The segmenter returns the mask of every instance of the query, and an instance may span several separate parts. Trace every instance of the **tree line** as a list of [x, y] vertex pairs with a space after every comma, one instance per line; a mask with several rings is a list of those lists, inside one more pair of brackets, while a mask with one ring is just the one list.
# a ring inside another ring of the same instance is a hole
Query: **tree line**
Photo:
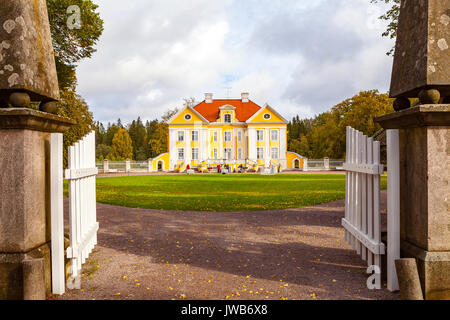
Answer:
[[[326, 157], [334, 159], [344, 159], [346, 150], [346, 127], [350, 126], [369, 136], [373, 136], [382, 129], [373, 120], [374, 118], [394, 111], [392, 105], [392, 101], [387, 94], [381, 94], [376, 90], [361, 92], [357, 95], [338, 104], [329, 110], [310, 119], [301, 119], [298, 115], [288, 123], [287, 130], [288, 150], [294, 152], [311, 159], [318, 159]], [[119, 118], [115, 123], [108, 123], [106, 127], [99, 121], [94, 124], [96, 132], [96, 157], [99, 162], [105, 159], [116, 161], [122, 161], [128, 159], [143, 161], [157, 156], [168, 151], [168, 121], [178, 110], [168, 110], [160, 120], [155, 120], [143, 122], [140, 117], [125, 126]]]
[[167, 112], [159, 119], [143, 122], [140, 117], [125, 126], [119, 118], [116, 123], [108, 123], [106, 127], [100, 122], [96, 122], [94, 126], [96, 133], [96, 158], [98, 162], [107, 159], [113, 161], [122, 161], [128, 159], [139, 161], [143, 161], [157, 156], [168, 151], [168, 120], [179, 111], [176, 108]]
[[[98, 11], [98, 6], [91, 0], [47, 0], [48, 11], [61, 98], [58, 108], [58, 114], [73, 119], [77, 124], [64, 133], [64, 165], [67, 166], [67, 148], [92, 130], [97, 130], [97, 158], [124, 159], [129, 158], [140, 160], [150, 158], [167, 151], [167, 124], [165, 119], [142, 122], [140, 118], [127, 125], [123, 126], [120, 121], [105, 127], [100, 123], [95, 121], [87, 103], [76, 91], [77, 84], [76, 67], [81, 60], [91, 58], [96, 51], [95, 47], [103, 32], [103, 22]], [[288, 140], [289, 150], [296, 152], [311, 158], [320, 158], [326, 156], [334, 158], [343, 158], [345, 151], [345, 126], [349, 125], [369, 135], [373, 134], [379, 127], [371, 121], [373, 116], [383, 114], [382, 109], [390, 111], [391, 105], [386, 94], [382, 95], [375, 91], [369, 91], [347, 100], [312, 119], [293, 118], [288, 127]], [[368, 0], [374, 3], [382, 2], [389, 3], [392, 7], [379, 19], [390, 22], [382, 36], [396, 38], [400, 0]], [[81, 10], [82, 21], [80, 29], [70, 29], [67, 25], [67, 7], [71, 5], [78, 5]]]
[[357, 95], [338, 104], [329, 110], [311, 119], [300, 119], [298, 116], [293, 118], [288, 125], [288, 150], [297, 153], [310, 159], [320, 159], [326, 157], [334, 159], [344, 159], [346, 150], [346, 127], [350, 126], [370, 137], [381, 130], [381, 126], [373, 121], [374, 118], [388, 113], [394, 112], [393, 107], [393, 100], [389, 98], [389, 94], [381, 94], [376, 90], [361, 92]]

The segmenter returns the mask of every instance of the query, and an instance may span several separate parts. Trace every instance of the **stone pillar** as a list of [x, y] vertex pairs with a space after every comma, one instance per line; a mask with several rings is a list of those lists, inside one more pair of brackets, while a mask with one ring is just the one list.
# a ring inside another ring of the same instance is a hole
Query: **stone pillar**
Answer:
[[108, 173], [109, 171], [109, 161], [108, 159], [104, 159], [103, 164], [103, 171], [104, 173]]
[[125, 164], [125, 172], [128, 173], [131, 171], [131, 163], [130, 159], [126, 159]]
[[152, 164], [153, 159], [149, 159], [147, 160], [148, 164], [148, 172], [152, 172], [153, 171]]
[[328, 157], [325, 157], [324, 160], [324, 166], [325, 170], [329, 170], [330, 168], [330, 161]]
[[63, 132], [74, 124], [71, 120], [54, 115], [30, 109], [0, 108], [0, 166], [1, 170], [0, 179], [0, 300], [7, 299], [19, 300], [24, 299], [42, 299], [51, 291], [50, 252], [51, 229], [50, 218], [50, 133]]
[[308, 160], [309, 159], [305, 158], [303, 160], [303, 171], [309, 171], [308, 166]]
[[417, 262], [421, 284], [425, 299], [450, 299], [450, 197], [450, 105], [442, 104], [422, 105], [375, 119], [386, 129], [399, 129], [400, 139], [400, 194], [401, 258], [415, 258]]

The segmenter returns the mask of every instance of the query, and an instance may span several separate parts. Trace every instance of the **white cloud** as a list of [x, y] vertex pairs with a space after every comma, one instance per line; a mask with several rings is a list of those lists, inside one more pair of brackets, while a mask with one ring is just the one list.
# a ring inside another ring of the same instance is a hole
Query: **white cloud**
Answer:
[[374, 17], [380, 15], [367, 0], [320, 0], [310, 1], [288, 0], [283, 1], [261, 0], [167, 0], [163, 1], [133, 0], [126, 2], [115, 0], [94, 0], [100, 6], [99, 11], [105, 22], [105, 30], [93, 58], [85, 61], [78, 68], [79, 92], [89, 103], [96, 119], [104, 122], [115, 121], [119, 116], [125, 123], [140, 116], [145, 120], [160, 117], [167, 109], [182, 106], [182, 98], [194, 96], [201, 102], [204, 92], [214, 92], [216, 97], [226, 97], [227, 87], [232, 87], [231, 97], [240, 97], [241, 92], [248, 91], [254, 101], [260, 104], [268, 103], [279, 110], [287, 118], [297, 115], [310, 117], [329, 108], [359, 91], [376, 88], [387, 91], [390, 78], [391, 58], [385, 56], [393, 42], [380, 36], [383, 29]]

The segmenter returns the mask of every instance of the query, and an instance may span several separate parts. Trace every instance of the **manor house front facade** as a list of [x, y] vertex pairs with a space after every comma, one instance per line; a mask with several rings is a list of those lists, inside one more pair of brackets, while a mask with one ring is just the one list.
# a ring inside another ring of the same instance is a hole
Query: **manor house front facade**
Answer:
[[170, 171], [184, 171], [188, 165], [193, 169], [228, 165], [232, 169], [236, 169], [240, 166], [258, 168], [265, 168], [274, 167], [282, 169], [293, 169], [302, 165], [302, 156], [287, 151], [287, 127], [288, 121], [273, 108], [267, 104], [262, 107], [250, 100], [248, 93], [243, 93], [240, 99], [220, 99], [214, 100], [211, 93], [205, 94], [205, 100], [194, 106], [186, 106], [169, 120], [169, 153], [154, 159], [156, 169]]

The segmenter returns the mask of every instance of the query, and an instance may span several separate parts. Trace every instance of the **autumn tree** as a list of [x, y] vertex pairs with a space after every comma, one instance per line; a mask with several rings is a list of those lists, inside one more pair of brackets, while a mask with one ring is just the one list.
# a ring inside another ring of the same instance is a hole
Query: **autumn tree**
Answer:
[[112, 143], [112, 155], [111, 153], [112, 160], [120, 160], [131, 159], [133, 155], [133, 150], [131, 138], [126, 129], [120, 127], [113, 138]]
[[[392, 39], [396, 39], [397, 35], [398, 19], [399, 19], [400, 9], [401, 0], [370, 0], [371, 2], [376, 4], [381, 2], [382, 3], [390, 4], [391, 7], [381, 16], [378, 18], [388, 22], [387, 28], [382, 34], [383, 37], [388, 37]], [[386, 54], [391, 56], [394, 52], [395, 48], [390, 48], [392, 49]]]
[[64, 166], [67, 167], [68, 159], [67, 151], [68, 147], [72, 145], [95, 128], [94, 124], [93, 117], [86, 102], [72, 89], [61, 91], [60, 99], [57, 110], [57, 114], [71, 119], [75, 121], [76, 125], [71, 127], [69, 130], [64, 133], [63, 146], [64, 144]]
[[[312, 159], [316, 159], [327, 157], [338, 159], [342, 159], [345, 157], [346, 143], [346, 127], [349, 126], [364, 133], [365, 135], [372, 136], [382, 128], [372, 120], [376, 117], [393, 112], [392, 101], [387, 94], [381, 94], [376, 90], [361, 92], [357, 95], [338, 104], [329, 111], [321, 114], [313, 119], [302, 122], [298, 118], [294, 118], [289, 124], [288, 129], [288, 136], [290, 136], [289, 145], [289, 150], [295, 152]], [[298, 136], [293, 136], [294, 132]]]
[[[70, 88], [75, 88], [77, 80], [76, 75], [76, 67], [80, 60], [87, 58], [91, 58], [92, 54], [96, 51], [95, 46], [99, 39], [103, 31], [103, 21], [97, 11], [98, 5], [94, 4], [91, 0], [47, 0], [48, 13], [55, 57], [55, 61], [60, 89], [64, 90]], [[75, 5], [80, 8], [80, 21], [81, 23], [79, 28], [70, 28], [67, 23], [71, 13], [67, 12], [68, 8]]]

